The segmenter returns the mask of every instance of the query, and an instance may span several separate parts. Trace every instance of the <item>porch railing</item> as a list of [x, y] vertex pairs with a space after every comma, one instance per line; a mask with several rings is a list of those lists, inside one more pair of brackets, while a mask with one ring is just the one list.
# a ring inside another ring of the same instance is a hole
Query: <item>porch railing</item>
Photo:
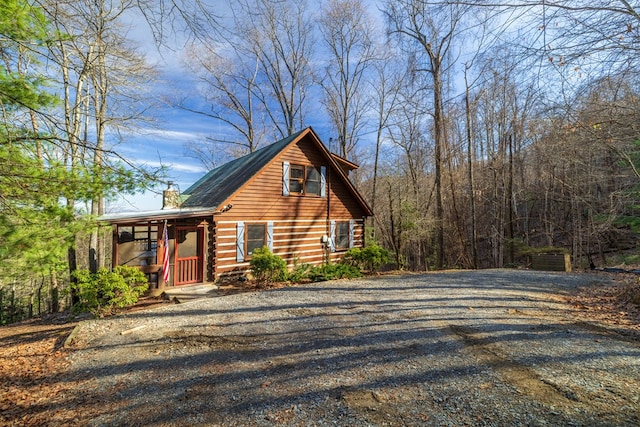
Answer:
[[181, 258], [177, 261], [176, 273], [177, 273], [176, 281], [176, 285], [180, 285], [184, 284], [200, 282], [202, 280], [200, 274], [200, 259], [197, 255], [193, 257]]

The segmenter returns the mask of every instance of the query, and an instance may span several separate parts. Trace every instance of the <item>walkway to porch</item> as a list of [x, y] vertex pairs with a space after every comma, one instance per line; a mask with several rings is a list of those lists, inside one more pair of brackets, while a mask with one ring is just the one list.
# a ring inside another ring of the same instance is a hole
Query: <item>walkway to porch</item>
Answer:
[[251, 292], [264, 289], [251, 282], [239, 280], [233, 280], [231, 281], [223, 281], [218, 283], [206, 282], [202, 282], [174, 287], [156, 288], [152, 288], [146, 296], [148, 297], [155, 298], [164, 296], [165, 299], [178, 303], [182, 303], [193, 300], [204, 298], [214, 298], [238, 293]]
[[211, 283], [196, 283], [191, 285], [178, 286], [174, 287], [169, 287], [162, 289], [155, 289], [152, 291], [158, 295], [158, 296], [164, 294], [167, 299], [172, 300], [179, 303], [183, 303], [192, 300], [220, 296], [219, 287], [218, 285]]

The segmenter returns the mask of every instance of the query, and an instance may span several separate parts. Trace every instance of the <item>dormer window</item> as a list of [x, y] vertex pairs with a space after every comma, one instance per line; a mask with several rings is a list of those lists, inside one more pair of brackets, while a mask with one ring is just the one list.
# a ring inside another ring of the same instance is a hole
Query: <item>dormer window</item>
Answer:
[[325, 197], [326, 173], [326, 169], [324, 166], [320, 167], [296, 164], [290, 164], [284, 161], [283, 166], [283, 195], [287, 196], [292, 194], [303, 195], [308, 195]]

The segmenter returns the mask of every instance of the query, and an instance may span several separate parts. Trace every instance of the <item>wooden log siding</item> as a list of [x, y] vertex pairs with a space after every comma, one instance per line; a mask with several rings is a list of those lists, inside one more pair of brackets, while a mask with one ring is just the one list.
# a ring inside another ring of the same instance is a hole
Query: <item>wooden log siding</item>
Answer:
[[[322, 235], [330, 236], [330, 221], [340, 222], [354, 220], [353, 246], [359, 247], [363, 245], [364, 228], [363, 217], [365, 213], [343, 181], [339, 179], [338, 173], [312, 142], [308, 139], [303, 139], [291, 146], [259, 174], [245, 184], [232, 198], [224, 202], [233, 206], [229, 211], [216, 215], [215, 244], [211, 254], [211, 270], [215, 278], [231, 275], [244, 274], [249, 271], [249, 259], [238, 263], [237, 238], [237, 223], [242, 222], [246, 226], [250, 224], [273, 224], [273, 252], [284, 259], [290, 269], [297, 263], [308, 263], [318, 265], [326, 261], [327, 252], [332, 262], [339, 260], [345, 251], [328, 252], [322, 240]], [[307, 194], [295, 194], [283, 195], [283, 164], [312, 166], [326, 169], [326, 180], [325, 197]]]
[[[327, 215], [327, 197], [308, 195], [291, 194], [287, 196], [283, 195], [283, 163], [306, 165], [314, 165], [321, 168], [325, 167], [329, 178], [338, 172], [328, 167], [327, 160], [315, 148], [310, 146], [309, 142], [304, 140], [293, 146], [286, 152], [286, 156], [277, 159], [258, 176], [241, 190], [232, 200], [233, 210], [229, 213], [235, 218], [246, 222], [255, 221], [265, 221], [268, 217], [275, 220], [288, 219], [325, 219]], [[341, 183], [337, 183], [334, 177], [332, 184], [324, 190], [330, 192], [332, 216], [349, 216], [348, 212], [353, 209], [357, 209], [346, 187]], [[345, 204], [353, 204], [354, 208], [348, 209]], [[350, 216], [361, 217], [362, 212], [358, 214]]]
[[[320, 265], [326, 261], [327, 250], [321, 238], [325, 235], [329, 236], [329, 232], [326, 219], [319, 220], [307, 219], [263, 221], [263, 223], [273, 222], [273, 252], [285, 260], [289, 269], [297, 264], [304, 263], [315, 265]], [[250, 269], [249, 259], [242, 262], [237, 261], [236, 245], [237, 221], [225, 221], [217, 221], [215, 264], [214, 269], [216, 276], [225, 276], [231, 274], [247, 274]], [[362, 246], [364, 233], [364, 221], [357, 218], [354, 222], [354, 246]], [[329, 254], [332, 263], [340, 260], [345, 251], [338, 251]], [[346, 218], [338, 221], [348, 221], [352, 218]], [[260, 220], [253, 223], [261, 223]]]

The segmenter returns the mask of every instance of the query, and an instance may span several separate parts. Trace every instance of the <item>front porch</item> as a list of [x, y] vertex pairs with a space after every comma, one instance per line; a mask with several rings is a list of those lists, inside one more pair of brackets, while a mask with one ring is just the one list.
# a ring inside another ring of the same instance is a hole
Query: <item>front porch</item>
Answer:
[[111, 224], [113, 232], [113, 266], [126, 265], [138, 268], [148, 277], [151, 295], [159, 295], [167, 289], [203, 284], [208, 284], [212, 279], [209, 269], [208, 250], [208, 239], [211, 232], [212, 212], [204, 212], [198, 209], [193, 210], [175, 209], [142, 213], [106, 215], [101, 218]]

